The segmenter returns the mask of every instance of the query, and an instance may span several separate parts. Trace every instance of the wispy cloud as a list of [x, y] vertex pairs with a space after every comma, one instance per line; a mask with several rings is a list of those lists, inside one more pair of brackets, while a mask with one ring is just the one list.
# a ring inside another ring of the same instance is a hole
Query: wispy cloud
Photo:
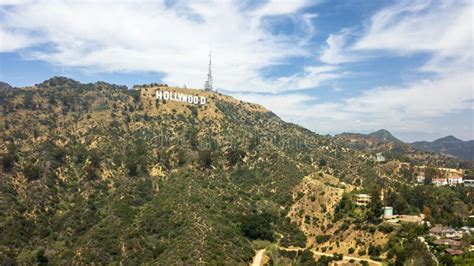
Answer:
[[405, 1], [401, 3], [384, 9], [372, 17], [371, 22], [361, 38], [350, 48], [354, 50], [384, 50], [404, 55], [423, 52], [431, 55], [431, 59], [418, 70], [445, 74], [473, 68], [473, 53], [474, 34], [473, 19], [474, 9], [472, 1], [445, 1], [441, 2], [435, 1]]
[[348, 39], [351, 33], [351, 29], [344, 28], [339, 32], [335, 34], [330, 34], [326, 41], [326, 43], [323, 47], [320, 57], [320, 60], [326, 63], [331, 64], [337, 64], [351, 62], [359, 60], [361, 57], [359, 56], [348, 48]]
[[[453, 130], [464, 128], [465, 123], [455, 124], [441, 130], [440, 125], [432, 121], [446, 115], [455, 114], [460, 111], [465, 110], [474, 111], [473, 102], [468, 99], [473, 99], [472, 88], [472, 78], [464, 73], [434, 80], [425, 80], [415, 81], [400, 87], [381, 87], [367, 91], [361, 95], [339, 101], [323, 102], [316, 97], [306, 94], [281, 94], [271, 95], [249, 94], [233, 94], [239, 99], [262, 104], [285, 119], [302, 125], [317, 132], [324, 133], [336, 133], [351, 130], [365, 132], [384, 128], [388, 128], [400, 133], [413, 132], [447, 134]], [[472, 132], [466, 132], [465, 138], [472, 138]]]
[[[415, 132], [431, 135], [435, 132], [439, 134], [456, 134], [466, 138], [474, 138], [473, 126], [474, 120], [473, 109], [474, 89], [473, 52], [472, 45], [474, 44], [472, 19], [473, 5], [469, 2], [455, 2], [407, 1], [384, 8], [375, 14], [364, 29], [343, 29], [336, 33], [329, 35], [320, 55], [320, 60], [333, 66], [331, 74], [338, 75], [344, 68], [345, 63], [370, 60], [388, 55], [406, 57], [416, 54], [428, 54], [428, 59], [411, 71], [416, 72], [429, 72], [433, 75], [410, 79], [399, 85], [368, 88], [359, 95], [344, 99], [315, 102], [311, 95], [284, 96], [291, 105], [272, 104], [272, 101], [279, 102], [279, 96], [262, 100], [258, 97], [254, 99], [273, 108], [282, 116], [289, 120], [296, 121], [317, 132], [334, 133], [350, 130], [364, 132], [381, 128], [388, 128], [400, 133]], [[462, 111], [470, 113], [471, 119], [467, 121], [457, 120], [447, 127], [441, 125], [442, 117], [459, 115]], [[466, 123], [472, 126], [466, 131]]]
[[[290, 57], [306, 57], [311, 55], [302, 43], [296, 43], [291, 39], [283, 35], [274, 35], [262, 26], [261, 19], [266, 16], [285, 15], [299, 16], [301, 20], [307, 20], [309, 15], [295, 12], [314, 3], [313, 1], [279, 1], [273, 0], [249, 9], [242, 9], [237, 1], [216, 1], [210, 0], [196, 2], [178, 1], [168, 4], [164, 1], [147, 1], [138, 3], [134, 1], [63, 1], [59, 2], [47, 1], [36, 1], [10, 6], [6, 9], [1, 10], [0, 51], [10, 51], [24, 48], [22, 53], [30, 59], [38, 59], [57, 65], [80, 68], [96, 71], [156, 71], [164, 74], [165, 82], [172, 84], [187, 84], [194, 87], [201, 87], [205, 76], [208, 50], [212, 47], [214, 58], [216, 85], [231, 90], [252, 90], [274, 92], [282, 89], [277, 79], [263, 78], [260, 72], [263, 68], [284, 63]], [[298, 89], [308, 84], [308, 78], [314, 79], [314, 74], [310, 73], [288, 77], [286, 85], [290, 89]], [[304, 34], [311, 34], [312, 28], [308, 29]]]

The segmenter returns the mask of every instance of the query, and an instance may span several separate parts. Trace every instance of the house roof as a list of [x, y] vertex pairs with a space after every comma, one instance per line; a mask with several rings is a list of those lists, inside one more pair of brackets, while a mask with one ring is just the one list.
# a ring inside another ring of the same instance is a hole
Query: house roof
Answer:
[[462, 241], [458, 241], [450, 239], [438, 239], [433, 241], [433, 244], [438, 245], [448, 245], [452, 247], [461, 247], [463, 246], [461, 242]]
[[447, 252], [452, 255], [460, 255], [464, 254], [464, 251], [463, 250], [453, 249], [448, 248], [447, 250], [446, 248], [446, 252]]
[[439, 226], [436, 226], [432, 228], [428, 231], [431, 233], [437, 234], [441, 234], [443, 232], [443, 228]]

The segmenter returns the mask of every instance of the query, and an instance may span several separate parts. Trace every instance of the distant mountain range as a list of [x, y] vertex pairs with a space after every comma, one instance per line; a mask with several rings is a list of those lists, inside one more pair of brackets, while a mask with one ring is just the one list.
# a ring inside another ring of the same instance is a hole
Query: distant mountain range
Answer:
[[432, 152], [439, 153], [444, 155], [453, 156], [460, 159], [467, 160], [474, 160], [474, 140], [464, 141], [450, 135], [436, 140], [431, 142], [425, 141], [420, 141], [409, 144], [415, 148], [419, 150]]
[[391, 134], [388, 130], [383, 129], [376, 131], [369, 134], [353, 133], [344, 132], [335, 136], [336, 139], [356, 149], [377, 152], [392, 153], [390, 154], [399, 155], [404, 154], [414, 149], [411, 146], [398, 139]]
[[2, 88], [9, 89], [13, 87], [9, 84], [5, 82], [0, 81], [0, 89], [4, 89]]
[[370, 150], [381, 152], [385, 151], [397, 154], [401, 154], [415, 151], [415, 150], [435, 153], [464, 160], [474, 160], [474, 140], [466, 141], [460, 140], [453, 136], [447, 136], [436, 140], [432, 142], [424, 141], [419, 141], [411, 143], [406, 143], [396, 138], [388, 130], [382, 129], [368, 134], [352, 133], [345, 132], [334, 136], [338, 139], [349, 144], [354, 148]]

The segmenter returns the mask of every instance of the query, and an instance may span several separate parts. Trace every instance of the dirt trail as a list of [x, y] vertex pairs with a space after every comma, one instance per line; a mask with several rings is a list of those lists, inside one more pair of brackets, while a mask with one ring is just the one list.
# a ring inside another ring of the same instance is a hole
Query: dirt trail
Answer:
[[253, 259], [253, 263], [252, 261], [251, 266], [260, 266], [261, 264], [261, 263], [265, 249], [260, 249], [260, 251], [259, 249]]
[[[355, 261], [366, 261], [370, 264], [368, 265], [382, 265], [382, 262], [377, 261], [369, 259], [354, 257], [344, 255], [343, 258], [344, 261], [348, 261], [352, 259]], [[319, 256], [325, 256], [332, 257], [333, 255], [334, 254], [319, 252], [309, 249], [306, 250], [308, 250], [312, 252], [316, 255]], [[307, 249], [301, 248], [293, 247], [287, 248], [279, 246], [280, 249], [290, 251], [301, 251], [305, 250]]]

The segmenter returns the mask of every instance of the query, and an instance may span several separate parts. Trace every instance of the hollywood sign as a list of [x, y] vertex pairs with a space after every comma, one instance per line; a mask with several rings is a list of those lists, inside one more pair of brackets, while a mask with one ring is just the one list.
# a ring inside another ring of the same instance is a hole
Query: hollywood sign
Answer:
[[206, 103], [206, 97], [200, 96], [189, 95], [181, 93], [166, 91], [156, 91], [156, 99], [161, 100], [168, 100], [181, 102], [193, 104], [205, 105]]

